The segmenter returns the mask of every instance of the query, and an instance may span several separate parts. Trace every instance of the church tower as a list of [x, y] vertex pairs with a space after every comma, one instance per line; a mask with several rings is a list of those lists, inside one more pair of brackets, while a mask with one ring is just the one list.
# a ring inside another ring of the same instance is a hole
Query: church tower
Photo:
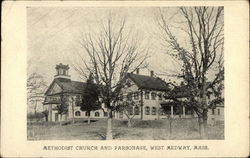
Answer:
[[68, 79], [70, 80], [70, 76], [68, 70], [69, 72], [69, 65], [63, 65], [61, 62], [58, 66], [57, 64], [55, 68], [56, 69], [56, 73], [57, 73], [54, 77], [55, 79], [59, 78]]

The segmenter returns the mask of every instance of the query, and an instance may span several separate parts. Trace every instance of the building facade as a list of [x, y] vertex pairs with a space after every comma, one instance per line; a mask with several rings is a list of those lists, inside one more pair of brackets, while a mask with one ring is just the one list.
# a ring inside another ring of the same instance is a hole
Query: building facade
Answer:
[[[163, 80], [155, 76], [152, 70], [148, 76], [139, 74], [139, 69], [137, 69], [136, 73], [128, 73], [125, 77], [122, 82], [123, 85], [121, 91], [118, 103], [121, 103], [125, 101], [132, 101], [137, 105], [132, 107], [129, 111], [129, 115], [132, 115], [135, 119], [148, 120], [154, 120], [165, 119], [169, 116], [173, 118], [188, 118], [197, 117], [194, 111], [188, 107], [171, 104], [171, 99], [167, 97], [167, 92], [173, 90], [171, 84], [167, 83]], [[108, 118], [107, 108], [103, 104], [101, 109], [93, 111], [89, 113], [85, 111], [81, 111], [80, 107], [80, 103], [82, 100], [82, 94], [86, 85], [84, 82], [72, 81], [69, 74], [69, 66], [61, 64], [56, 65], [56, 74], [54, 77], [54, 79], [48, 88], [45, 94], [44, 107], [48, 112], [48, 121], [57, 121], [70, 119], [75, 118], [86, 118], [89, 116], [92, 118]], [[208, 122], [212, 124], [217, 121], [224, 121], [224, 106], [221, 105], [209, 110], [208, 113]], [[116, 119], [127, 119], [127, 118], [123, 111], [113, 111], [113, 117]], [[176, 93], [176, 98], [185, 100], [186, 96], [182, 92], [188, 91], [188, 89], [177, 89], [182, 93]], [[161, 107], [165, 104], [169, 104], [167, 111], [164, 112]], [[63, 110], [59, 108], [63, 103], [65, 107], [65, 112], [59, 112]]]
[[[151, 71], [149, 76], [139, 74], [139, 69], [137, 69], [136, 74], [130, 73], [127, 74], [125, 78], [123, 83], [124, 85], [122, 91], [121, 89], [120, 102], [124, 101], [128, 101], [130, 100], [135, 102], [137, 106], [131, 107], [129, 114], [129, 115], [133, 115], [135, 119], [148, 120], [156, 120], [161, 119], [166, 117], [163, 112], [160, 105], [161, 102], [164, 101], [164, 96], [166, 91], [169, 90], [168, 84], [163, 80], [157, 77], [155, 77], [153, 71]], [[126, 115], [122, 112], [116, 112], [115, 114], [115, 118], [120, 119], [127, 119]]]
[[[73, 81], [70, 78], [69, 71], [69, 67], [68, 65], [64, 65], [60, 63], [59, 65], [56, 65], [56, 74], [54, 77], [54, 79], [50, 85], [45, 93], [44, 108], [48, 113], [48, 121], [62, 121], [74, 118], [86, 118], [89, 116], [92, 118], [103, 118], [107, 117], [107, 112], [105, 112], [106, 108], [102, 105], [102, 109], [94, 111], [92, 111], [89, 113], [85, 111], [81, 111], [80, 106], [80, 105], [82, 94], [86, 85], [87, 84], [83, 82]], [[62, 110], [65, 112], [59, 112], [62, 111], [60, 105], [64, 104], [65, 109]]]

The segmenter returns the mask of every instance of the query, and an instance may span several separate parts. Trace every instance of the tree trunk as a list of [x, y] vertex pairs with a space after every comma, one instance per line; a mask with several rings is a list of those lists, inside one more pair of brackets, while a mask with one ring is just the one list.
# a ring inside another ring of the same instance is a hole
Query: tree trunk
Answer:
[[206, 139], [204, 140], [208, 139], [207, 130], [207, 120], [206, 116], [202, 116], [201, 118], [200, 115], [198, 119], [199, 125], [199, 126], [200, 139]]
[[[90, 115], [88, 115], [88, 124], [90, 124]], [[90, 113], [89, 112], [89, 114], [90, 114]]]
[[60, 121], [60, 126], [62, 126], [62, 114], [60, 114], [60, 120], [59, 123]]
[[75, 122], [75, 112], [73, 102], [72, 104], [72, 126], [74, 126]]
[[113, 139], [112, 132], [112, 112], [110, 109], [108, 113], [109, 115], [107, 121], [107, 127], [106, 136], [106, 140], [112, 140]]
[[170, 118], [169, 121], [169, 128], [170, 136], [170, 140], [172, 137], [172, 118]]
[[207, 66], [205, 65], [203, 66], [202, 83], [202, 87], [201, 96], [202, 96], [201, 100], [201, 104], [203, 108], [201, 116], [199, 116], [199, 123], [200, 135], [201, 139], [208, 139], [207, 130], [207, 111], [208, 107], [207, 107], [206, 90], [206, 77], [205, 77]]
[[129, 118], [127, 124], [127, 125], [129, 128], [133, 126], [132, 125], [131, 118]]

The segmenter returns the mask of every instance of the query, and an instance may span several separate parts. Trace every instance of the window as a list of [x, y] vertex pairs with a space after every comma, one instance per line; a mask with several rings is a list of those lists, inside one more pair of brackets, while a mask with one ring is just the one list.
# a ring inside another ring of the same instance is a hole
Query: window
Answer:
[[151, 99], [154, 100], [156, 99], [156, 93], [152, 92], [151, 95]]
[[133, 115], [133, 108], [132, 107], [128, 109], [128, 111], [129, 115]]
[[[193, 110], [188, 108], [186, 110], [186, 114], [188, 115], [192, 115], [193, 114]], [[213, 113], [213, 110], [212, 111]]]
[[139, 93], [137, 91], [134, 95], [134, 99], [137, 100], [139, 99]]
[[219, 116], [220, 114], [220, 109], [217, 109], [217, 112]]
[[135, 114], [135, 115], [139, 115], [139, 107], [137, 105], [134, 110]]
[[100, 116], [99, 112], [95, 112], [95, 117], [99, 117]]
[[63, 75], [66, 75], [66, 70], [63, 70]]
[[145, 99], [149, 99], [149, 92], [145, 92]]
[[215, 110], [216, 109], [212, 108], [212, 115], [215, 115]]
[[156, 115], [156, 107], [152, 107], [152, 115]]
[[123, 118], [123, 112], [119, 112], [119, 118]]
[[145, 107], [145, 115], [150, 115], [150, 107], [146, 106], [148, 107]]
[[75, 114], [75, 116], [80, 116], [81, 115], [80, 111], [76, 111]]
[[85, 116], [90, 116], [90, 112], [86, 111], [85, 114]]

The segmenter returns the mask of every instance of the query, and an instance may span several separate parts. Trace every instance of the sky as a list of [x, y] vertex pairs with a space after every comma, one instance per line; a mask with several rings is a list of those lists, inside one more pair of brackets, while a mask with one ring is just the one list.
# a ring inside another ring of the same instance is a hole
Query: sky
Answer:
[[[165, 72], [177, 72], [179, 65], [170, 58], [170, 56], [166, 55], [166, 49], [162, 46], [162, 42], [160, 38], [160, 34], [156, 19], [159, 14], [159, 8], [149, 7], [115, 7], [111, 8], [93, 7], [81, 7], [74, 8], [70, 7], [58, 8], [46, 8], [32, 7], [27, 9], [28, 54], [27, 56], [28, 66], [28, 75], [35, 72], [43, 76], [46, 82], [51, 83], [56, 72], [55, 69], [56, 64], [62, 63], [65, 64], [69, 64], [70, 68], [69, 73], [71, 75], [71, 79], [80, 81], [78, 72], [74, 70], [72, 64], [79, 62], [79, 58], [78, 53], [83, 51], [78, 41], [82, 38], [82, 35], [88, 32], [97, 32], [100, 27], [100, 21], [105, 19], [110, 12], [117, 18], [126, 17], [126, 27], [131, 30], [139, 36], [139, 38], [145, 47], [149, 47], [150, 53], [149, 52], [150, 57], [147, 61], [149, 65], [148, 69], [140, 70], [140, 74], [149, 75], [151, 69], [157, 74], [159, 75]], [[162, 8], [162, 11], [169, 20], [176, 20], [176, 15], [174, 19], [173, 17], [178, 9], [173, 7], [171, 8]], [[168, 81], [172, 77], [166, 76], [159, 76]]]

